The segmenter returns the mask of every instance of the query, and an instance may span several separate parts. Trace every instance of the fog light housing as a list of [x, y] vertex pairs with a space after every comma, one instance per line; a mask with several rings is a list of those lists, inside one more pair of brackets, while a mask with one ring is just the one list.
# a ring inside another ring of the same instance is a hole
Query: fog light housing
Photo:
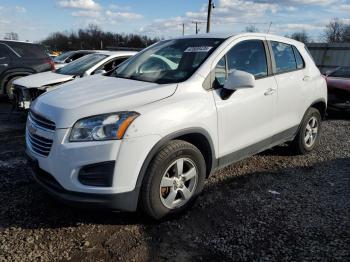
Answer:
[[115, 163], [115, 161], [106, 161], [108, 162], [103, 162], [87, 165], [82, 167], [79, 172], [78, 177], [79, 182], [84, 185], [90, 186], [103, 187], [111, 187], [113, 183], [113, 178]]

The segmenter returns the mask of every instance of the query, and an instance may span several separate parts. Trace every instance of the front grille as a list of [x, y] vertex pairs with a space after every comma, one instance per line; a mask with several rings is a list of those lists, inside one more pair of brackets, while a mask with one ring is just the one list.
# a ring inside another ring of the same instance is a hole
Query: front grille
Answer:
[[32, 121], [35, 125], [44, 129], [55, 130], [55, 124], [54, 122], [43, 117], [35, 113], [31, 110], [30, 109], [28, 117], [30, 121]]
[[31, 150], [40, 155], [47, 157], [49, 154], [52, 146], [53, 140], [48, 139], [31, 133], [29, 132], [31, 131], [27, 130], [27, 140], [30, 146]]
[[53, 143], [52, 136], [55, 129], [55, 123], [49, 120], [44, 117], [37, 114], [30, 110], [28, 116], [27, 126], [26, 137], [27, 144], [29, 149], [35, 153], [42, 156], [47, 157], [49, 154]]

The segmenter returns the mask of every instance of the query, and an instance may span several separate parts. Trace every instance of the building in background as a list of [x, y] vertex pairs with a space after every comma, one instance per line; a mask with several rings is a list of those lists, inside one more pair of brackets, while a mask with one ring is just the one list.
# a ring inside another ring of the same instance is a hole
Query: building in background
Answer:
[[350, 66], [350, 43], [308, 43], [307, 46], [309, 50], [313, 57], [316, 64], [322, 73], [326, 73], [327, 71], [332, 70], [340, 66]]

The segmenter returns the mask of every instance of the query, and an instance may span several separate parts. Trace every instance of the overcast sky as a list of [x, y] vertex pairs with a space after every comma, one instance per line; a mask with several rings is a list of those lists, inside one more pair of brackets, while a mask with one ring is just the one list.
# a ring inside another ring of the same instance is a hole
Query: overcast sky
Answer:
[[[69, 31], [84, 27], [91, 23], [97, 24], [104, 30], [121, 33], [138, 33], [166, 38], [182, 34], [182, 23], [185, 23], [185, 34], [194, 34], [194, 26], [193, 21], [206, 21], [207, 0], [100, 0], [0, 0], [0, 38], [4, 37], [5, 33], [10, 32], [18, 33], [20, 40], [38, 41], [43, 39], [52, 32], [59, 31]], [[238, 33], [243, 31], [246, 26], [255, 25], [262, 32], [266, 32], [271, 21], [273, 23], [269, 32], [282, 35], [305, 29], [314, 40], [318, 41], [325, 25], [334, 17], [341, 19], [346, 23], [350, 23], [350, 0], [220, 0], [213, 0], [215, 7], [212, 18], [212, 32], [227, 32]], [[200, 25], [200, 32], [205, 32], [205, 22]]]

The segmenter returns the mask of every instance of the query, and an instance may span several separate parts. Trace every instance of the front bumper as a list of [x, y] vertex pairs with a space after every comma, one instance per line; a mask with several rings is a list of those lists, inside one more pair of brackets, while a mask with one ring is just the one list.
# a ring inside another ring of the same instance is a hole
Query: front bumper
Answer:
[[64, 189], [57, 181], [52, 175], [40, 168], [37, 160], [31, 156], [27, 149], [27, 159], [30, 169], [29, 169], [31, 174], [34, 179], [41, 187], [45, 191], [56, 199], [67, 204], [80, 207], [93, 208], [102, 208], [118, 210], [125, 211], [136, 211], [137, 207], [138, 200], [139, 188], [136, 188], [132, 191], [123, 193], [109, 194], [98, 194], [77, 192]]
[[14, 98], [17, 108], [21, 109], [25, 109], [25, 110], [30, 108], [30, 104], [39, 96], [44, 93], [45, 93], [45, 90], [41, 90], [36, 88], [28, 88], [23, 86], [15, 85], [14, 86]]
[[[99, 206], [116, 209], [132, 211], [136, 209], [138, 196], [141, 180], [139, 179], [142, 166], [147, 156], [153, 147], [161, 138], [157, 135], [150, 135], [120, 140], [77, 142], [69, 142], [70, 129], [56, 128], [50, 130], [36, 124], [45, 121], [36, 114], [33, 119], [37, 118], [37, 123], [28, 117], [26, 132], [26, 151], [31, 163], [35, 163], [33, 170], [34, 177], [43, 188], [55, 197], [67, 202], [76, 203], [80, 205]], [[87, 166], [110, 161], [115, 163], [111, 182], [108, 186], [104, 185], [88, 185], [83, 183], [79, 178], [80, 171]], [[49, 124], [44, 124], [49, 127]]]

